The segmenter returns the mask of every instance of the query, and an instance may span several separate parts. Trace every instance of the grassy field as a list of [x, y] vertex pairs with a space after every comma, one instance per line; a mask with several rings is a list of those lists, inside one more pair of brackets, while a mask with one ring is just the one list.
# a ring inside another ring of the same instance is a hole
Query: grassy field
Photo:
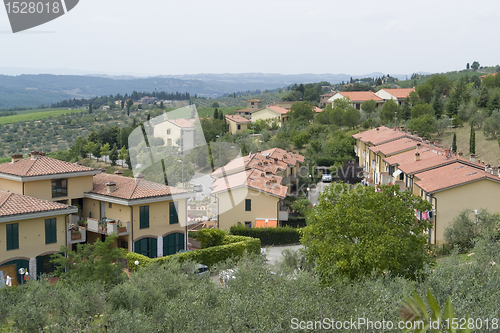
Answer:
[[[494, 166], [500, 165], [500, 148], [496, 139], [485, 138], [482, 130], [476, 129], [476, 158], [482, 161], [484, 160], [486, 164], [490, 164]], [[464, 127], [460, 127], [445, 131], [443, 135], [434, 137], [433, 139], [438, 140], [443, 146], [450, 147], [452, 140], [452, 134], [457, 133], [457, 148], [464, 153], [464, 157], [468, 157], [469, 153], [470, 126], [466, 125]]]
[[[64, 109], [51, 109], [54, 111], [46, 111], [47, 109], [43, 112], [39, 112], [13, 115], [11, 116], [0, 117], [0, 124], [2, 125], [15, 123], [20, 122], [26, 122], [39, 120], [46, 119], [50, 117], [56, 117], [60, 115], [67, 114], [75, 113], [85, 111], [81, 109], [70, 110]], [[33, 110], [25, 110], [28, 111], [35, 111]]]

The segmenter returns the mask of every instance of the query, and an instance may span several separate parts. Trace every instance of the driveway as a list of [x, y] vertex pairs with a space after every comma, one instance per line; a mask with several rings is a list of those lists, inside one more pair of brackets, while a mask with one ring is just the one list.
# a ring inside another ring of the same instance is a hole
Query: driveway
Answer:
[[302, 246], [304, 245], [277, 245], [279, 246], [266, 247], [262, 248], [266, 251], [266, 256], [269, 264], [273, 265], [277, 263], [282, 257], [282, 252], [286, 249], [296, 251], [304, 247]]
[[320, 182], [315, 186], [317, 187], [313, 188], [310, 190], [308, 199], [310, 200], [313, 205], [317, 203], [318, 201], [319, 196], [324, 189], [332, 183], [326, 183]]

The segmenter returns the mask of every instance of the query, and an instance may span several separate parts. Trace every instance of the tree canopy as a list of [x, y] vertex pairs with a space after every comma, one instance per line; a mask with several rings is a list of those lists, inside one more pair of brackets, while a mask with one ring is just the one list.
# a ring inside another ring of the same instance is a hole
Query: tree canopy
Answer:
[[414, 209], [421, 211], [431, 209], [430, 203], [406, 191], [401, 191], [397, 185], [389, 186], [382, 185], [380, 192], [374, 191], [373, 187], [357, 186], [351, 191], [347, 184], [335, 183], [324, 190], [314, 211], [308, 218], [308, 225], [304, 231], [303, 242], [308, 259], [316, 264], [316, 269], [324, 283], [329, 283], [336, 277], [346, 277], [350, 279], [357, 279], [374, 273], [380, 275], [386, 273], [413, 279], [421, 277], [425, 265], [433, 261], [426, 248], [427, 238], [425, 233], [431, 226], [430, 222], [416, 219]]

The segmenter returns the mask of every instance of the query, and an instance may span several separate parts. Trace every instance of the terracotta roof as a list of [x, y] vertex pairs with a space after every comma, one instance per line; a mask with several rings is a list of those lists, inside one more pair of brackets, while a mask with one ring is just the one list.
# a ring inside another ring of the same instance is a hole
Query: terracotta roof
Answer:
[[326, 94], [320, 95], [320, 97], [331, 97], [337, 93], [335, 92], [331, 92]]
[[367, 101], [372, 99], [376, 101], [383, 101], [383, 99], [382, 99], [376, 95], [375, 94], [374, 92], [370, 91], [351, 91], [347, 92], [341, 92], [337, 93], [340, 94], [344, 97], [348, 98], [353, 102], [362, 102]]
[[225, 115], [226, 119], [227, 119], [236, 123], [248, 123], [252, 122], [250, 120], [239, 115]]
[[448, 163], [454, 163], [450, 160], [448, 160], [443, 149], [435, 147], [427, 147], [427, 146], [417, 151], [420, 153], [420, 160], [415, 162], [415, 156], [416, 150], [405, 152], [400, 154], [385, 158], [382, 160], [391, 165], [397, 165], [398, 169], [402, 170], [406, 174], [411, 175], [415, 173], [442, 165]]
[[303, 163], [305, 159], [305, 157], [301, 155], [290, 152], [288, 152], [282, 149], [278, 148], [273, 148], [262, 152], [262, 155], [271, 157], [272, 158], [276, 158], [279, 160], [291, 165], [296, 165], [297, 163], [298, 162]]
[[262, 100], [256, 99], [252, 99], [250, 100], [246, 101], [248, 102], [262, 102]]
[[[139, 178], [133, 178], [110, 174], [101, 173], [93, 177], [93, 190], [91, 193], [99, 194], [122, 199], [130, 200], [178, 194], [187, 193], [187, 191], [173, 187], [149, 181]], [[107, 193], [107, 183], [116, 183], [116, 189], [111, 193]]]
[[432, 193], [467, 183], [484, 179], [489, 179], [500, 182], [500, 178], [488, 172], [456, 162], [451, 164], [420, 173], [419, 172], [416, 176], [419, 180], [414, 183], [428, 193]]
[[177, 118], [179, 119], [174, 119], [166, 120], [176, 126], [180, 127], [181, 128], [186, 128], [193, 127], [193, 122], [196, 120], [192, 119], [186, 120], [187, 119]]
[[244, 108], [245, 109], [236, 110], [235, 113], [241, 113], [254, 111], [256, 109], [252, 109]]
[[31, 197], [3, 191], [0, 191], [0, 217], [24, 214], [54, 211], [55, 215], [59, 210], [64, 210], [71, 207], [67, 205]]
[[93, 171], [96, 170], [95, 169], [51, 158], [44, 156], [40, 156], [35, 158], [27, 158], [11, 163], [0, 164], [0, 173], [26, 177], [47, 175]]
[[314, 107], [313, 110], [317, 113], [324, 111], [323, 110], [323, 109], [316, 107]]
[[212, 176], [218, 177], [223, 175], [223, 173], [227, 174], [236, 171], [240, 171], [248, 169], [256, 169], [264, 172], [268, 172], [274, 174], [279, 170], [286, 170], [287, 164], [277, 159], [272, 158], [269, 156], [265, 156], [259, 153], [239, 158], [233, 160], [223, 167], [219, 168], [212, 173]]
[[497, 75], [499, 73], [492, 73], [490, 74], [484, 75], [479, 77], [480, 79], [481, 77], [481, 79], [486, 77], [490, 75], [493, 76]]
[[253, 110], [252, 112], [260, 111], [261, 110], [266, 109], [266, 108], [275, 112], [279, 114], [283, 115], [289, 112], [290, 110], [277, 105], [271, 105], [273, 106], [268, 106], [264, 108], [257, 110]]
[[403, 99], [408, 97], [410, 93], [415, 91], [415, 89], [413, 88], [401, 88], [399, 89], [380, 89], [387, 92], [393, 96], [399, 99]]
[[403, 137], [393, 141], [368, 148], [375, 153], [379, 152], [387, 156], [400, 152], [412, 149], [417, 147], [417, 144], [421, 142], [412, 138]]
[[376, 145], [384, 143], [398, 139], [407, 136], [407, 132], [391, 129], [384, 126], [376, 128], [363, 132], [352, 135], [355, 139], [359, 139], [365, 143], [370, 143]]
[[281, 185], [282, 177], [274, 176], [266, 176], [265, 172], [257, 170], [248, 170], [240, 172], [217, 179], [211, 186], [213, 194], [244, 186], [270, 194], [277, 196], [285, 199], [288, 188], [285, 186]]

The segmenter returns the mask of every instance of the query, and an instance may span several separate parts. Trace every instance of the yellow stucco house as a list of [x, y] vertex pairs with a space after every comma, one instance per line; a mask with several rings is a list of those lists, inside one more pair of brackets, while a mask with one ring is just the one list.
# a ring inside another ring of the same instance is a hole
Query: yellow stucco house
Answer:
[[251, 122], [255, 122], [258, 120], [268, 120], [272, 121], [275, 120], [279, 123], [289, 120], [287, 114], [290, 110], [277, 105], [269, 105], [265, 107], [258, 110], [251, 111]]
[[229, 132], [232, 134], [240, 133], [248, 128], [248, 126], [251, 122], [251, 121], [239, 115], [225, 115], [226, 122], [229, 124]]
[[178, 147], [183, 151], [191, 149], [196, 146], [195, 127], [195, 119], [184, 119], [180, 118], [176, 119], [162, 119], [157, 117], [152, 122], [154, 137], [162, 138], [165, 146], [173, 146]]
[[218, 208], [219, 228], [227, 230], [239, 222], [256, 227], [275, 227], [282, 221], [288, 220], [288, 212], [282, 205], [282, 199], [298, 190], [299, 175], [301, 166], [304, 162], [304, 156], [277, 148], [268, 150], [232, 160], [225, 166], [217, 169], [211, 175], [214, 179], [212, 186], [212, 194], [217, 200]]
[[[115, 245], [151, 257], [165, 256], [187, 248], [187, 200], [192, 194], [176, 188], [146, 181], [141, 174], [134, 178], [124, 177], [119, 174], [107, 175], [99, 170], [50, 158], [34, 150], [27, 159], [19, 155], [14, 155], [11, 163], [0, 164], [0, 270], [5, 266], [26, 267], [33, 278], [51, 270], [49, 259], [50, 255], [59, 251], [61, 245], [72, 247], [77, 243], [93, 242], [97, 239], [104, 239], [113, 233], [119, 234]], [[78, 223], [86, 226], [78, 227]]]

